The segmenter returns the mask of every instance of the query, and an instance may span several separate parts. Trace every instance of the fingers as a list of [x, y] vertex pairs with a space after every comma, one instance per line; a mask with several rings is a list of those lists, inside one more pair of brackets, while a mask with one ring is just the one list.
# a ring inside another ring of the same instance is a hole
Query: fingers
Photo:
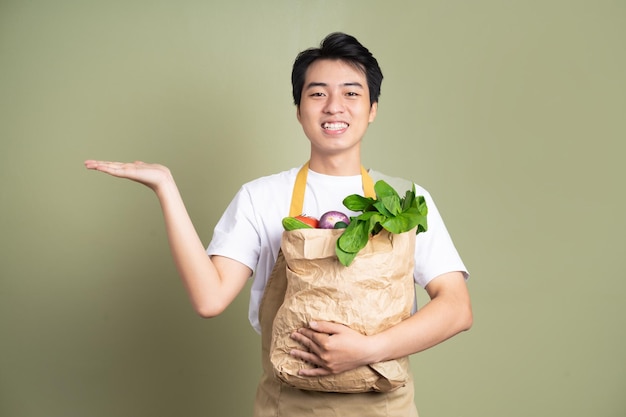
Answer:
[[337, 323], [325, 321], [309, 321], [309, 327], [317, 332], [323, 333], [330, 334], [330, 335], [340, 333], [345, 330], [347, 326]]
[[115, 176], [123, 176], [123, 173], [128, 170], [130, 164], [127, 164], [119, 162], [89, 160], [84, 162], [87, 169], [94, 170], [106, 173]]
[[100, 167], [117, 168], [124, 166], [136, 166], [145, 165], [145, 162], [138, 160], [131, 163], [117, 162], [110, 161], [94, 160], [85, 160], [84, 162], [85, 168], [92, 169]]
[[329, 370], [322, 367], [316, 366], [317, 367], [309, 368], [303, 368], [298, 371], [298, 375], [303, 376], [312, 377], [321, 376], [332, 375], [333, 373]]
[[87, 160], [83, 163], [87, 169], [101, 170], [108, 169], [118, 168], [123, 164], [120, 162], [103, 161], [97, 160]]
[[87, 169], [103, 172], [114, 176], [132, 178], [137, 174], [138, 170], [143, 169], [144, 167], [148, 168], [148, 165], [141, 161], [135, 161], [131, 163], [94, 160], [87, 160], [83, 163]]
[[308, 364], [312, 365], [312, 367], [300, 369], [297, 374], [304, 376], [319, 376], [332, 374], [331, 370], [326, 368], [324, 363], [315, 351], [316, 349], [315, 344], [311, 341], [307, 339], [309, 341], [305, 341], [301, 344], [311, 346], [308, 351], [294, 349], [290, 351], [290, 355]]
[[102, 161], [90, 160], [86, 160], [84, 163], [84, 164], [87, 169], [93, 169]]
[[308, 328], [299, 329], [291, 335], [292, 339], [298, 342], [307, 348], [311, 351], [319, 355], [322, 352], [328, 350], [328, 345], [331, 335], [324, 333], [320, 333], [315, 331]]

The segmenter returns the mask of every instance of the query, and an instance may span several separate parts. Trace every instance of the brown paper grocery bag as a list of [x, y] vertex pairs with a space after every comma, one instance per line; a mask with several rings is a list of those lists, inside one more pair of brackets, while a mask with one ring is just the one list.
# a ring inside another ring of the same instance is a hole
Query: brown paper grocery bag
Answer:
[[361, 367], [341, 374], [319, 377], [303, 377], [298, 375], [299, 370], [310, 365], [288, 355], [292, 348], [303, 348], [289, 336], [296, 329], [306, 326], [312, 320], [329, 321], [343, 324], [366, 335], [374, 335], [410, 316], [415, 296], [413, 277], [415, 230], [400, 234], [391, 234], [385, 230], [370, 239], [366, 247], [361, 250], [350, 266], [346, 267], [339, 262], [335, 253], [336, 240], [344, 230], [300, 229], [283, 232], [281, 247], [287, 264], [287, 287], [284, 301], [274, 320], [270, 357], [276, 376], [286, 383], [299, 389], [334, 392], [358, 392], [375, 391], [386, 392], [402, 386], [408, 380], [409, 364], [408, 357]]

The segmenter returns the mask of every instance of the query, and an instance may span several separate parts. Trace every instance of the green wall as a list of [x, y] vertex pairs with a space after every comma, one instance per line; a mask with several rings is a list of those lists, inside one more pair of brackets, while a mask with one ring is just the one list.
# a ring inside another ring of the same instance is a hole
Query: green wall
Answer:
[[622, 1], [292, 1], [40, 1], [0, 1], [0, 416], [14, 417], [249, 416], [260, 370], [258, 338], [247, 323], [247, 288], [223, 316], [205, 321], [194, 315], [170, 259], [157, 200], [148, 189], [83, 169], [84, 158], [162, 162], [172, 169], [203, 241], [209, 243], [214, 223], [242, 182], [303, 163], [309, 153], [290, 98], [290, 68], [297, 51], [317, 44], [329, 31], [342, 30], [356, 35], [377, 55], [385, 74], [378, 117], [365, 138], [365, 165], [416, 181], [432, 192], [470, 272], [476, 324], [471, 331], [412, 358], [421, 417], [622, 416], [626, 414], [626, 328], [624, 267], [624, 141], [626, 137], [626, 3]]

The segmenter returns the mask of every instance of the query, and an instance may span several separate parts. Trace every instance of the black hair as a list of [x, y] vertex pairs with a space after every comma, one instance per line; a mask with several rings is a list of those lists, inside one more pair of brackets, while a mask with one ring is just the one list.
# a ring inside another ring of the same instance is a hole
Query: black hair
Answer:
[[352, 65], [365, 74], [368, 86], [370, 98], [370, 105], [378, 101], [380, 93], [383, 75], [377, 61], [367, 48], [362, 45], [355, 37], [341, 32], [336, 32], [328, 35], [320, 44], [320, 48], [310, 48], [299, 53], [294, 62], [292, 72], [292, 91], [294, 102], [299, 107], [302, 93], [306, 72], [310, 65], [317, 60], [322, 59], [338, 60], [346, 62]]

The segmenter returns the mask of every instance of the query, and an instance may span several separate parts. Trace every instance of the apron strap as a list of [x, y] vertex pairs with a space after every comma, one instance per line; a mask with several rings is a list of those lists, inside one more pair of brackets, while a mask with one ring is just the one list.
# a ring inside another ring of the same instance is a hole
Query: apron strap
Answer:
[[[293, 190], [289, 214], [292, 218], [302, 214], [306, 184], [309, 166], [308, 160], [301, 168], [297, 175]], [[364, 195], [367, 197], [375, 198], [376, 196], [374, 189], [374, 184], [373, 180], [365, 168], [361, 165], [361, 173]]]

